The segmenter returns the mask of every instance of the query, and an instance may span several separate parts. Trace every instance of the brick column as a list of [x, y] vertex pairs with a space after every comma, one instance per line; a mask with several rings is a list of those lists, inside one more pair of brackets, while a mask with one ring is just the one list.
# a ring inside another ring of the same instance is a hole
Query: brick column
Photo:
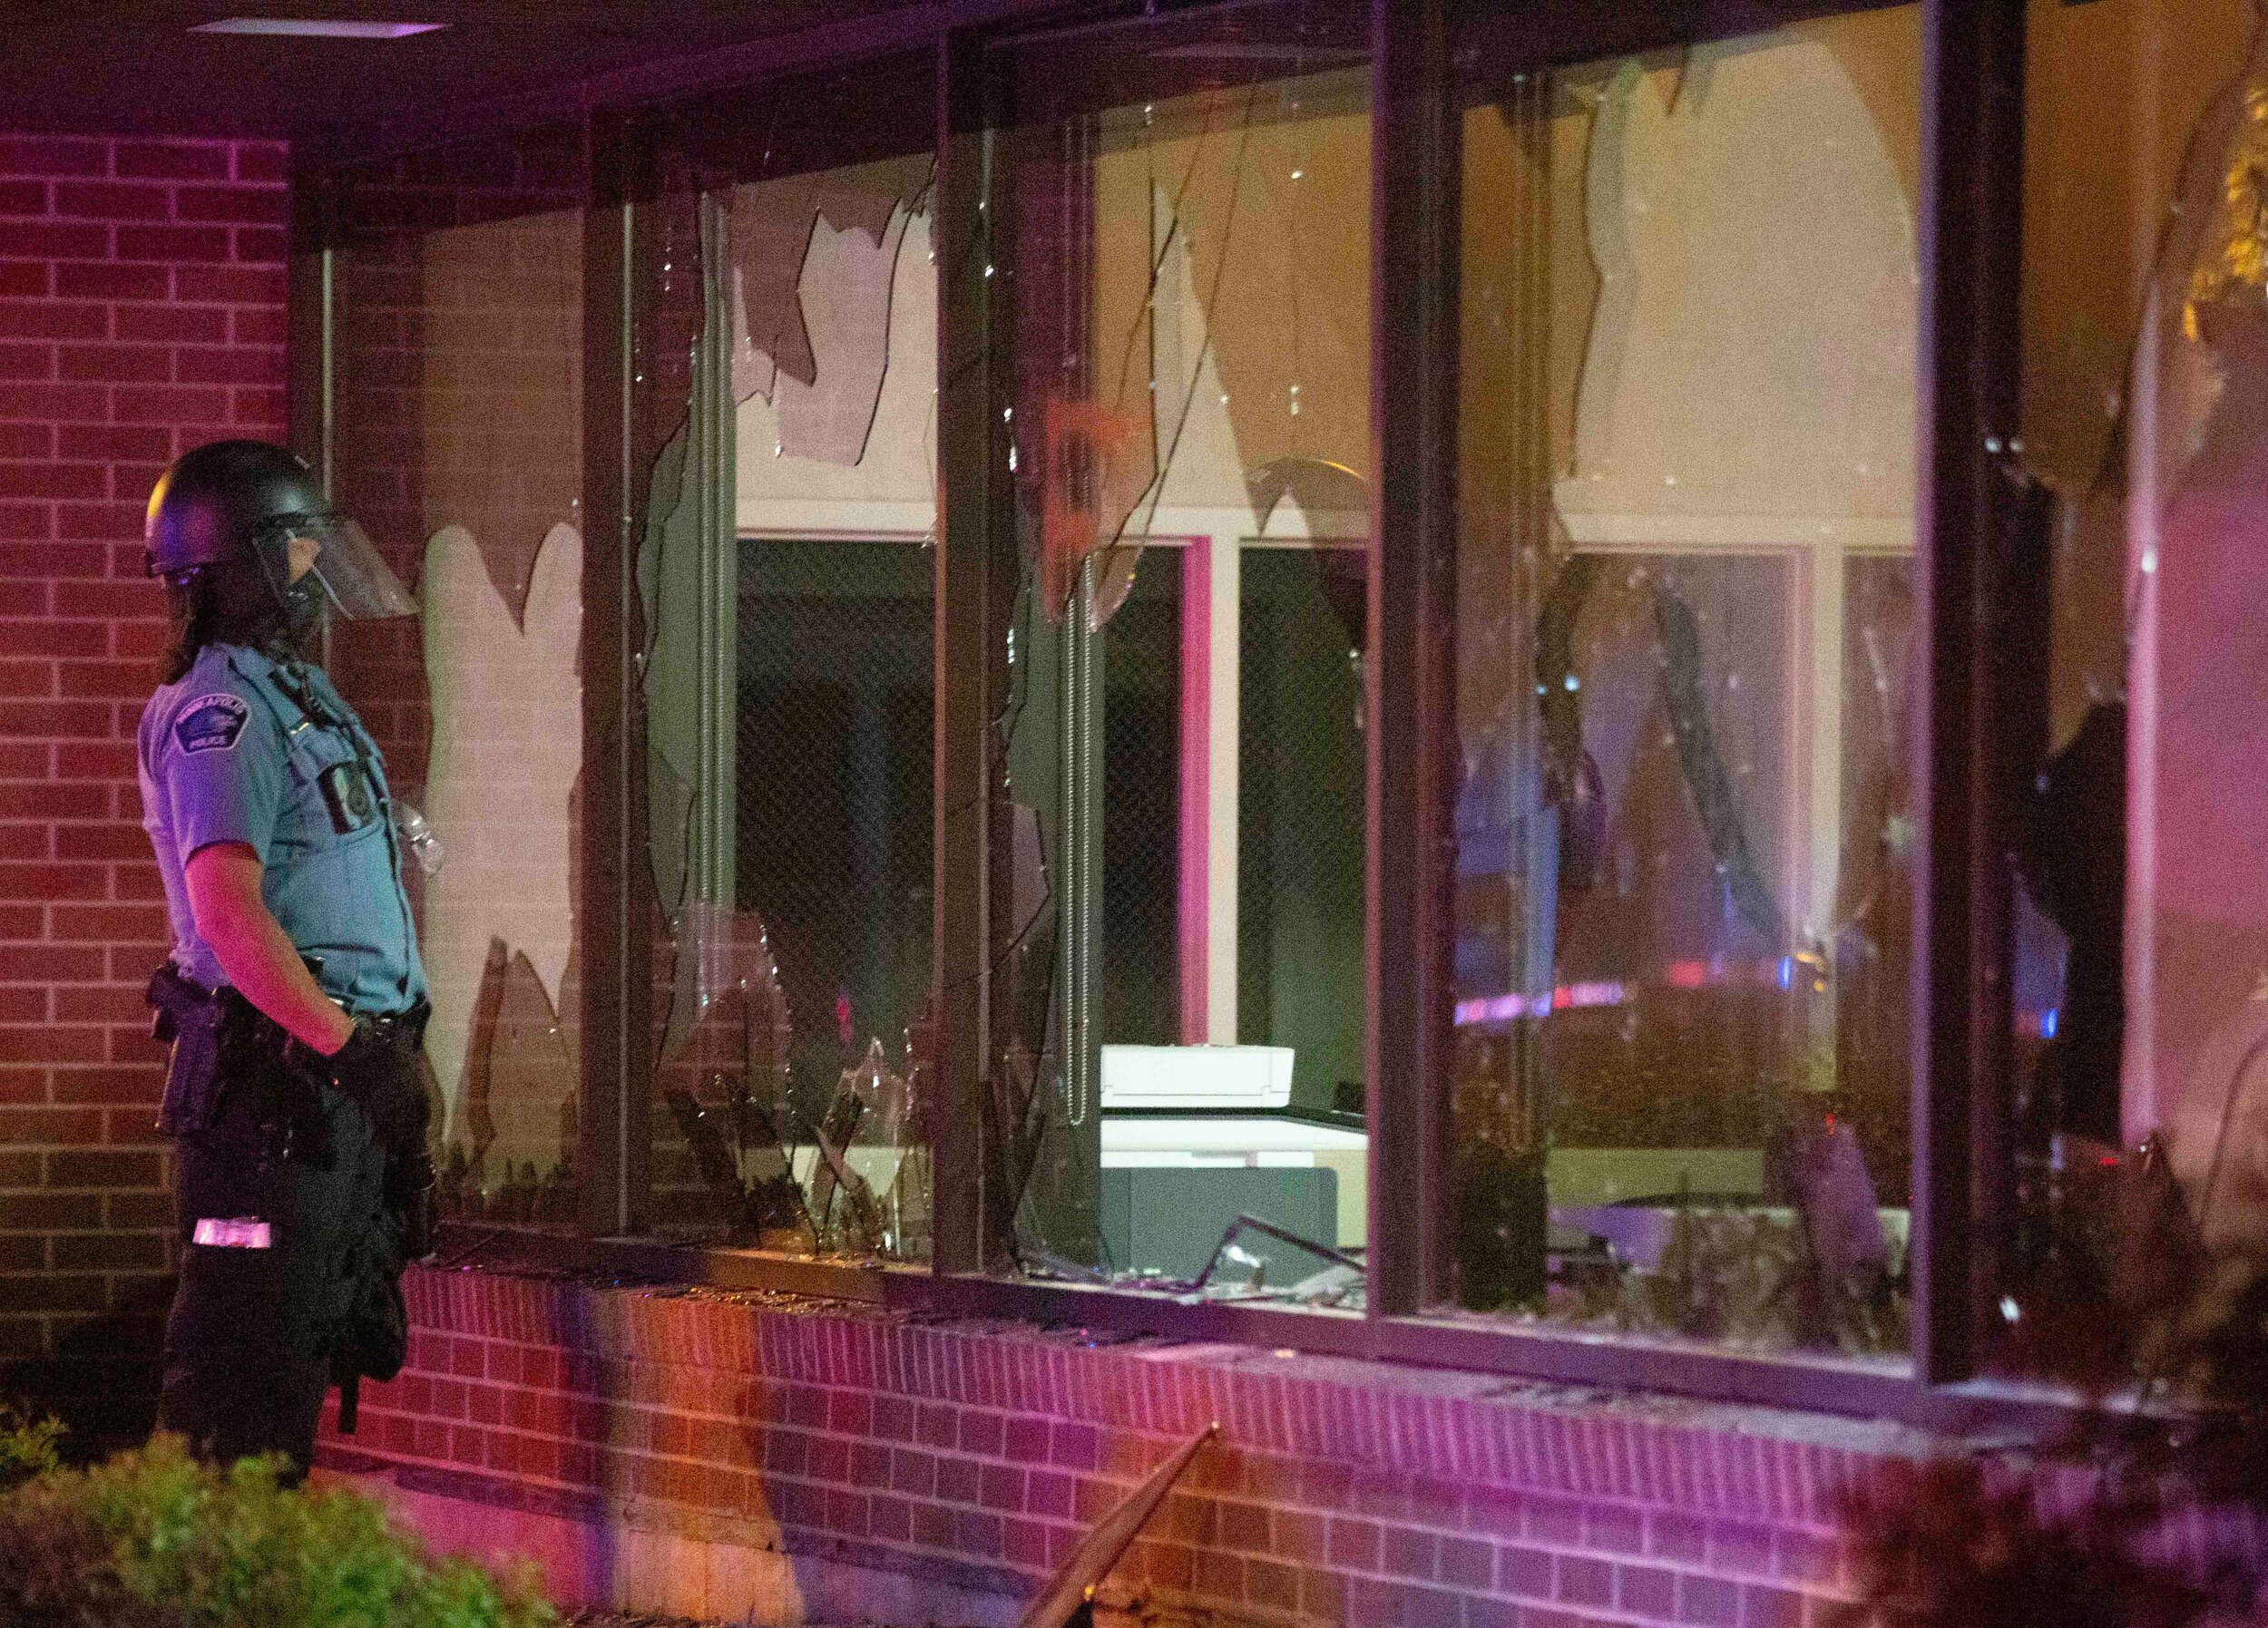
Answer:
[[142, 576], [142, 513], [155, 476], [169, 460], [204, 441], [230, 435], [281, 439], [284, 421], [286, 150], [279, 143], [0, 137], [0, 1387], [59, 1409], [94, 1444], [147, 1428], [157, 1340], [174, 1267], [166, 1148], [152, 1128], [161, 1073], [140, 993], [167, 937], [160, 883], [140, 824], [132, 737], [163, 632], [161, 592]]

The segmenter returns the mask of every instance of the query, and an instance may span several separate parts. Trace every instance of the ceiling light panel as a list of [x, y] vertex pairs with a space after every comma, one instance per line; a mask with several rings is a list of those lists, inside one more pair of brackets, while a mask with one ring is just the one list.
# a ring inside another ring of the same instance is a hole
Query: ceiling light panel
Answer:
[[227, 34], [268, 35], [351, 39], [395, 39], [434, 31], [448, 26], [442, 23], [391, 22], [273, 17], [233, 17], [196, 25], [190, 32]]

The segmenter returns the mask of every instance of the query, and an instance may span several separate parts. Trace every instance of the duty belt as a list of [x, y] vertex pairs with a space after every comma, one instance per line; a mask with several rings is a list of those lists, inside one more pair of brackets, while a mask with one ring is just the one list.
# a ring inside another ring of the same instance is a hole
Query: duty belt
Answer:
[[[159, 1127], [170, 1134], [199, 1129], [210, 1123], [217, 1108], [222, 1052], [248, 1048], [280, 1061], [301, 1044], [231, 986], [206, 988], [166, 961], [152, 973], [145, 996], [152, 1009], [152, 1037], [171, 1048]], [[422, 999], [408, 1008], [385, 1012], [354, 1014], [367, 1021], [382, 1041], [404, 1053], [416, 1050], [430, 1014], [429, 1005]]]
[[[152, 1009], [152, 1036], [161, 1041], [169, 1040], [184, 1019], [200, 1009], [215, 1014], [232, 1038], [240, 1032], [247, 1038], [260, 1039], [262, 1025], [279, 1035], [287, 1031], [229, 984], [210, 989], [185, 975], [170, 961], [161, 963], [150, 980], [144, 998]], [[393, 1043], [420, 1043], [430, 1015], [430, 1003], [421, 998], [409, 1007], [378, 1012], [340, 1001], [348, 1017], [367, 1019], [382, 1038]]]

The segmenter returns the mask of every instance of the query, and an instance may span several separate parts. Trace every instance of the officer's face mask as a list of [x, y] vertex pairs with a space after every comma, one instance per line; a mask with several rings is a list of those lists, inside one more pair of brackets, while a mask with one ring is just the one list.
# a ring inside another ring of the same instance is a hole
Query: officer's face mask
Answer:
[[295, 635], [304, 635], [319, 627], [326, 614], [333, 610], [348, 619], [379, 619], [416, 614], [417, 606], [358, 525], [343, 515], [303, 514], [280, 517], [260, 528], [254, 548], [269, 587], [279, 601]]

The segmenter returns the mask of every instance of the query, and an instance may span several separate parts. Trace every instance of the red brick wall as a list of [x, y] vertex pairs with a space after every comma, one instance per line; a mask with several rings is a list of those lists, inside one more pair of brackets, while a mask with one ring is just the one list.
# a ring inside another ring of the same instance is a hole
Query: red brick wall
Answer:
[[[686, 1540], [852, 1565], [1003, 1598], [1024, 1595], [1147, 1470], [1209, 1419], [1222, 1427], [1100, 1595], [1105, 1607], [1171, 1623], [1427, 1628], [1607, 1628], [1610, 1624], [1805, 1628], [1849, 1579], [1833, 1509], [1837, 1487], [1911, 1439], [1894, 1428], [1791, 1413], [1589, 1393], [1491, 1378], [1219, 1345], [1089, 1341], [1078, 1331], [987, 1322], [921, 1324], [877, 1309], [674, 1288], [638, 1291], [484, 1272], [415, 1271], [406, 1282], [414, 1326], [410, 1366], [392, 1385], [365, 1389], [360, 1433], [323, 1449], [329, 1461], [454, 1498], [427, 1535], [459, 1545], [484, 1524], [461, 1499], [586, 1523], [583, 1541], [550, 1544], [525, 1520], [513, 1541], [541, 1557], [563, 1597], [593, 1544], [613, 1557], [612, 1577], [581, 1576], [640, 1608], [737, 1621], [749, 1607], [748, 1566], [698, 1555]], [[641, 1563], [637, 1533], [665, 1564]]]
[[142, 577], [142, 514], [154, 476], [179, 453], [225, 434], [281, 439], [284, 422], [286, 151], [280, 144], [0, 137], [0, 1387], [52, 1402], [93, 1439], [144, 1427], [171, 1261], [166, 1151], [152, 1128], [160, 1076], [140, 991], [166, 940], [161, 890], [140, 824], [132, 741], [162, 632], [161, 592]]

